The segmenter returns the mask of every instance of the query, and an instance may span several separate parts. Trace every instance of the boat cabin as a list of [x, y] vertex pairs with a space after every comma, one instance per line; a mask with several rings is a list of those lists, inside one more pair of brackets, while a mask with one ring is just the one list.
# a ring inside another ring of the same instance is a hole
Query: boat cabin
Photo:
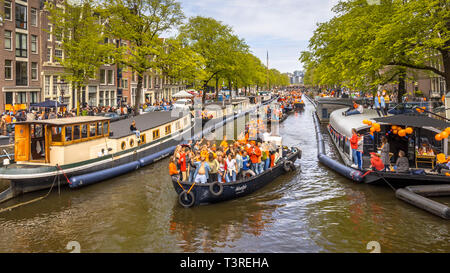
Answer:
[[[20, 164], [47, 163], [49, 164], [56, 160], [52, 157], [61, 157], [54, 153], [58, 150], [62, 149], [58, 147], [76, 146], [80, 146], [79, 144], [95, 140], [101, 140], [109, 136], [110, 128], [110, 122], [109, 118], [99, 117], [84, 116], [82, 117], [64, 118], [60, 119], [38, 120], [19, 122], [15, 124], [15, 161]], [[80, 153], [80, 147], [74, 147], [73, 152]]]
[[[350, 116], [343, 116], [342, 113], [347, 109], [340, 109], [333, 112], [330, 117], [330, 123], [328, 127], [331, 137], [343, 159], [348, 166], [352, 164], [350, 141], [352, 134], [351, 129], [355, 128], [358, 133], [364, 137], [363, 148], [363, 168], [368, 168], [370, 164], [370, 153], [379, 151], [382, 135], [387, 138], [390, 149], [391, 164], [394, 165], [398, 156], [400, 150], [404, 151], [410, 163], [410, 168], [415, 168], [432, 169], [435, 165], [437, 161], [437, 155], [442, 154], [448, 157], [449, 151], [448, 139], [444, 139], [440, 141], [435, 139], [435, 135], [450, 127], [450, 123], [423, 115], [417, 114], [406, 114], [383, 117], [379, 117], [375, 110], [365, 109], [363, 114], [359, 114]], [[393, 133], [392, 126], [394, 125], [404, 128], [409, 127], [414, 131], [403, 138], [397, 134]], [[379, 123], [382, 130], [378, 133], [370, 134], [370, 126], [363, 124], [364, 119]], [[418, 151], [425, 143], [433, 152], [427, 155], [423, 155]]]

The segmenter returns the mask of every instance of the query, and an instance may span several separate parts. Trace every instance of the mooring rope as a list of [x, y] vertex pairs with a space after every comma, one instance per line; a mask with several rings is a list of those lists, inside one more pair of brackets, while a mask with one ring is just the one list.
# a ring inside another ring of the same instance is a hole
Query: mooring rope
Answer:
[[5, 211], [10, 211], [13, 209], [29, 204], [33, 203], [46, 198], [51, 192], [55, 184], [56, 178], [59, 177], [58, 173], [58, 169], [57, 172], [56, 177], [55, 175], [51, 188], [50, 186], [50, 190], [45, 195], [31, 200], [14, 205], [6, 208], [0, 209], [0, 213], [7, 212]]

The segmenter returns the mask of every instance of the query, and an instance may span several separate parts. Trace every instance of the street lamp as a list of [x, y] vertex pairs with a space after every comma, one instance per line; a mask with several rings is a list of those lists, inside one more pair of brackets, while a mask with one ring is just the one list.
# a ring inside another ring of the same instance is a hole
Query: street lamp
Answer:
[[[61, 79], [61, 81], [57, 82], [58, 87], [59, 85], [60, 93], [60, 97], [59, 99], [60, 103], [64, 103], [64, 98], [65, 90], [68, 84], [63, 80], [65, 79]], [[58, 106], [57, 108], [58, 103], [58, 99], [55, 99], [55, 109], [56, 115], [58, 111], [57, 112]]]

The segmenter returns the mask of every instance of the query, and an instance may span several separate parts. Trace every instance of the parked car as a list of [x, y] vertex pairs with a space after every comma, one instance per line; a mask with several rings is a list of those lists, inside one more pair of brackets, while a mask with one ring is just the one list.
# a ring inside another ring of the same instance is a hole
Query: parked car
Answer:
[[125, 115], [120, 115], [114, 112], [106, 112], [108, 113], [100, 114], [105, 117], [110, 118], [110, 122], [114, 122], [120, 120], [125, 119], [129, 116]]
[[414, 109], [414, 107], [426, 107], [428, 111], [428, 105], [427, 103], [417, 102], [412, 102], [410, 103], [403, 103], [395, 105], [394, 107], [388, 110], [388, 114], [397, 115], [401, 114], [412, 113], [416, 112]]
[[163, 108], [160, 106], [149, 106], [145, 108], [144, 111], [145, 113], [152, 112], [163, 111]]

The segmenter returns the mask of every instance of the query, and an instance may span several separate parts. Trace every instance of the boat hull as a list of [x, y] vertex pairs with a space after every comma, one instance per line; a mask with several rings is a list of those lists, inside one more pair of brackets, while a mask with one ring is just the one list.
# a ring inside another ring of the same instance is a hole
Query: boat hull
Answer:
[[242, 197], [252, 193], [262, 188], [272, 182], [278, 177], [288, 172], [284, 167], [284, 161], [289, 161], [294, 162], [297, 158], [301, 157], [301, 151], [297, 148], [296, 151], [288, 154], [284, 160], [272, 168], [258, 175], [245, 180], [229, 183], [221, 183], [223, 187], [223, 192], [219, 195], [215, 195], [210, 190], [210, 186], [214, 183], [197, 184], [193, 185], [190, 183], [177, 181], [176, 179], [172, 179], [172, 183], [177, 194], [179, 195], [188, 190], [192, 187], [191, 192], [194, 198], [194, 203], [190, 206], [195, 206], [222, 202]]

